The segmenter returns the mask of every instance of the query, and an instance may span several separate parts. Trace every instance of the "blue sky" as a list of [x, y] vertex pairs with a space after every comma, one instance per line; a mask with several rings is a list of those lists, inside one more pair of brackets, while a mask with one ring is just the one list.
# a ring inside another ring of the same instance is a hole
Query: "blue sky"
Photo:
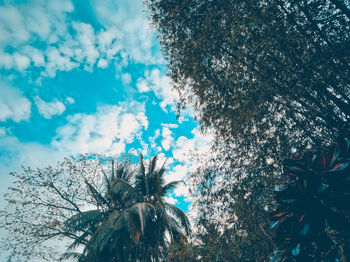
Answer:
[[[92, 0], [88, 1], [54, 0], [41, 1], [37, 0], [0, 0], [0, 195], [4, 194], [11, 181], [8, 175], [9, 171], [19, 171], [21, 165], [39, 167], [54, 164], [65, 156], [87, 153], [101, 153], [111, 155], [126, 153], [138, 154], [142, 153], [147, 157], [159, 154], [161, 161], [167, 157], [169, 170], [166, 178], [168, 181], [184, 179], [195, 166], [186, 155], [191, 151], [197, 149], [201, 152], [208, 150], [210, 145], [210, 137], [205, 137], [199, 133], [192, 116], [192, 109], [187, 109], [177, 121], [176, 116], [176, 108], [177, 94], [171, 89], [171, 81], [166, 75], [167, 69], [154, 33], [148, 23], [141, 0]], [[187, 190], [188, 186], [181, 185], [169, 195], [168, 200], [187, 210], [191, 199]], [[0, 208], [4, 207], [4, 201], [0, 198]]]

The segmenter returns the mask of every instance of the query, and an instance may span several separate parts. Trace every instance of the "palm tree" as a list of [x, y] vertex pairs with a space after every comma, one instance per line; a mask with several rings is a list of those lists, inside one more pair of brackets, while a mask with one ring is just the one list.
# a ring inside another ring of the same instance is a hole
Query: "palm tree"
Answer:
[[173, 205], [167, 203], [163, 200], [168, 191], [175, 188], [179, 181], [166, 184], [164, 178], [165, 170], [165, 162], [160, 169], [156, 169], [157, 155], [150, 159], [147, 168], [141, 154], [139, 171], [135, 174], [131, 172], [128, 165], [118, 165], [116, 171], [112, 161], [112, 171], [110, 176], [104, 174], [106, 187], [106, 193], [102, 194], [86, 180], [85, 182], [91, 195], [97, 204], [97, 210], [91, 210], [77, 214], [66, 221], [66, 236], [80, 233], [80, 237], [74, 240], [68, 250], [72, 250], [81, 245], [85, 245], [83, 253], [68, 252], [63, 255], [63, 259], [74, 257], [79, 261], [111, 262], [118, 261], [159, 261], [164, 259], [164, 254], [169, 242], [178, 241], [184, 241], [190, 233], [190, 222], [182, 210]]
[[[136, 202], [132, 197], [135, 196], [135, 189], [131, 184], [134, 175], [130, 167], [130, 163], [126, 161], [118, 163], [115, 169], [115, 163], [112, 159], [112, 170], [109, 176], [102, 170], [104, 177], [106, 191], [104, 195], [95, 188], [91, 183], [86, 180], [84, 181], [89, 193], [97, 208], [96, 209], [78, 213], [65, 221], [65, 236], [70, 237], [74, 235], [79, 235], [68, 248], [67, 252], [62, 256], [62, 260], [69, 258], [75, 258], [79, 261], [127, 261], [123, 258], [128, 243], [127, 242], [128, 238], [122, 230], [117, 231], [113, 223], [129, 206]], [[81, 245], [85, 246], [84, 247], [83, 253], [71, 252], [70, 251]]]
[[[164, 199], [168, 191], [174, 189], [180, 181], [171, 182], [166, 184], [164, 178], [165, 170], [165, 161], [159, 170], [156, 167], [158, 157], [155, 156], [149, 160], [148, 167], [146, 169], [142, 154], [140, 157], [140, 169], [136, 177], [135, 187], [138, 194], [138, 203], [130, 208], [131, 212], [137, 214], [132, 222], [131, 232], [136, 241], [140, 240], [140, 246], [147, 251], [143, 254], [148, 258], [144, 261], [158, 261], [161, 256], [158, 256], [163, 253], [167, 247], [167, 239], [171, 242], [184, 240], [190, 233], [190, 223], [183, 211], [175, 206], [165, 202]], [[138, 217], [140, 222], [144, 219], [144, 226], [140, 223], [140, 226], [137, 226]]]

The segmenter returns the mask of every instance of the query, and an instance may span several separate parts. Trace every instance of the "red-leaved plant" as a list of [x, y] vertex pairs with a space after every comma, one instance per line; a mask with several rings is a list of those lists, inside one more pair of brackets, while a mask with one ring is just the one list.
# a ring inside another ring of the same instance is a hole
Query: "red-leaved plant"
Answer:
[[271, 227], [276, 227], [276, 243], [278, 247], [271, 261], [275, 262], [298, 261], [340, 261], [341, 257], [346, 257], [350, 262], [350, 222], [349, 218], [350, 210], [350, 140], [342, 137], [335, 145], [328, 150], [308, 152], [299, 160], [287, 160], [284, 165], [284, 174], [286, 183], [276, 186], [276, 200], [278, 207], [271, 215]]

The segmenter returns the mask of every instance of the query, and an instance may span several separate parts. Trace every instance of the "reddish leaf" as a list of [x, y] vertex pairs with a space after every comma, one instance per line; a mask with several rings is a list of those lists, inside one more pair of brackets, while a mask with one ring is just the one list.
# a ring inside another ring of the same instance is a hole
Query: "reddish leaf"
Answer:
[[338, 145], [335, 145], [333, 154], [332, 159], [330, 165], [331, 166], [332, 166], [334, 162], [337, 158], [339, 154]]
[[340, 163], [335, 166], [331, 171], [339, 171], [345, 169], [349, 164], [349, 162], [344, 162], [346, 163]]
[[287, 213], [288, 212], [282, 212], [277, 214], [276, 214], [273, 216], [271, 217], [280, 217]]

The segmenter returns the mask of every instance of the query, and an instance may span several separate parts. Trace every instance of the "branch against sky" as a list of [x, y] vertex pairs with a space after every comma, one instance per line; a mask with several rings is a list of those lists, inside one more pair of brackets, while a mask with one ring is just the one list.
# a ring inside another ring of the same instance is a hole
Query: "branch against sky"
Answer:
[[64, 222], [75, 214], [92, 209], [97, 209], [102, 208], [88, 189], [85, 180], [102, 192], [106, 189], [103, 186], [104, 179], [103, 172], [109, 172], [103, 162], [103, 157], [98, 155], [92, 156], [85, 155], [78, 158], [66, 158], [54, 167], [51, 166], [44, 168], [33, 169], [29, 167], [18, 173], [11, 173], [15, 181], [13, 185], [5, 196], [7, 203], [6, 208], [1, 211], [1, 227], [7, 230], [7, 238], [2, 239], [1, 247], [3, 252], [5, 251], [14, 254], [14, 258], [20, 258], [20, 261], [37, 258], [45, 258], [58, 259], [59, 252], [62, 252], [64, 244], [69, 244], [65, 241], [61, 242], [63, 237], [73, 240], [78, 239], [79, 235], [67, 232]]

